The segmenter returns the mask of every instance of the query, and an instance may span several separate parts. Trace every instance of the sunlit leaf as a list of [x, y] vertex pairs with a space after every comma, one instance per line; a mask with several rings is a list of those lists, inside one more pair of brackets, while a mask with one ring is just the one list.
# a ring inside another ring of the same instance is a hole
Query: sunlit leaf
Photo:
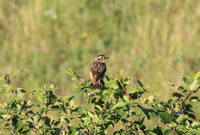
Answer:
[[190, 125], [195, 128], [200, 128], [200, 122], [196, 121], [195, 121]]
[[55, 84], [50, 84], [50, 89], [53, 91], [58, 90], [58, 89]]
[[140, 91], [136, 88], [132, 88], [134, 89], [129, 90], [128, 93], [133, 94], [138, 92]]
[[106, 84], [110, 87], [108, 88], [117, 89], [119, 88], [118, 84], [116, 80], [111, 80]]
[[200, 86], [199, 81], [198, 80], [194, 80], [190, 86], [190, 90], [192, 91], [196, 91]]
[[129, 97], [125, 95], [123, 97], [126, 102], [129, 102]]
[[193, 83], [192, 82], [192, 79], [190, 77], [187, 76], [183, 77], [183, 79], [184, 83], [189, 84]]
[[67, 68], [66, 71], [67, 74], [70, 75], [72, 80], [74, 80], [78, 79], [78, 74], [70, 68]]
[[197, 102], [199, 99], [199, 97], [197, 96], [192, 96], [190, 99], [191, 102]]
[[175, 120], [179, 123], [180, 123], [184, 122], [187, 118], [188, 120], [188, 116], [183, 114], [180, 114], [178, 118]]
[[13, 86], [11, 86], [9, 85], [6, 90], [5, 94], [8, 94], [12, 92], [10, 91], [14, 91], [15, 87]]
[[20, 88], [19, 87], [16, 91], [17, 98], [18, 97], [21, 99], [25, 96], [26, 92], [26, 91]]
[[200, 133], [200, 129], [190, 129], [187, 133], [187, 135], [199, 135]]
[[194, 77], [194, 80], [200, 80], [200, 71], [196, 73]]
[[122, 76], [124, 72], [124, 70], [122, 68], [119, 73], [120, 76]]
[[115, 110], [113, 109], [118, 108], [126, 106], [127, 103], [120, 101], [122, 102], [118, 102], [115, 106], [113, 106], [112, 110]]

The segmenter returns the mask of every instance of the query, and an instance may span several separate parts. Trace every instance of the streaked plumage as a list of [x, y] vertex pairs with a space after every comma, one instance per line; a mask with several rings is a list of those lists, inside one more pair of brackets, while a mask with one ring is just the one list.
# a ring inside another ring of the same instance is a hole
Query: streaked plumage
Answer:
[[103, 55], [98, 55], [93, 61], [93, 62], [90, 68], [90, 76], [93, 81], [93, 85], [95, 89], [100, 88], [101, 88], [100, 80], [103, 80], [106, 70], [106, 66], [105, 61], [108, 57], [107, 57]]

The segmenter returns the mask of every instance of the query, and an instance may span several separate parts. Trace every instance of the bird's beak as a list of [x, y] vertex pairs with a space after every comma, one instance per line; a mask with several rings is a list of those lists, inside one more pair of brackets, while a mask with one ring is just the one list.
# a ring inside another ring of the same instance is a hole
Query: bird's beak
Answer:
[[109, 57], [105, 57], [105, 59], [109, 59]]

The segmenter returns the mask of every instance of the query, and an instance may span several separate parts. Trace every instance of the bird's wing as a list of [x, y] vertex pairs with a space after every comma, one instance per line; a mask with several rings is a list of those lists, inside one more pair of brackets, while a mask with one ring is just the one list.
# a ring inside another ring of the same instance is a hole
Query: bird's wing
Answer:
[[105, 63], [95, 62], [93, 62], [93, 63], [90, 70], [91, 72], [91, 80], [92, 78], [94, 82], [96, 82], [103, 78], [106, 71], [106, 67]]
[[106, 70], [106, 64], [104, 63], [103, 62], [100, 68], [101, 69], [100, 72], [101, 72], [99, 77], [100, 77], [101, 80], [103, 80]]

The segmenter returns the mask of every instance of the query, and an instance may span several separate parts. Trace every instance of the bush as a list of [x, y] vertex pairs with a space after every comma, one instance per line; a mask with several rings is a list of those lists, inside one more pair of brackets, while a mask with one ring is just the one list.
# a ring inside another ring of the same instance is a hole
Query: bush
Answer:
[[34, 134], [38, 135], [42, 134], [47, 135], [63, 135], [68, 134], [73, 135], [114, 134], [114, 135], [121, 134], [125, 135], [132, 134], [139, 135], [137, 134], [152, 135], [174, 135], [189, 134], [187, 135], [199, 134], [200, 130], [200, 121], [198, 120], [194, 111], [193, 103], [200, 102], [200, 98], [196, 94], [200, 87], [200, 72], [195, 75], [193, 79], [186, 77], [183, 78], [185, 84], [189, 86], [187, 89], [182, 86], [172, 85], [174, 91], [171, 93], [171, 97], [166, 101], [158, 102], [154, 96], [145, 97], [144, 95], [147, 90], [140, 80], [137, 81], [138, 85], [136, 87], [129, 89], [127, 87], [130, 82], [130, 78], [123, 76], [122, 72], [114, 79], [106, 78], [102, 89], [93, 89], [91, 86], [91, 80], [80, 80], [78, 74], [69, 68], [66, 71], [75, 82], [78, 87], [77, 92], [85, 96], [90, 107], [83, 107], [75, 103], [76, 94], [69, 96], [60, 97], [54, 94], [57, 89], [58, 89], [54, 84], [46, 85], [42, 88], [36, 89], [28, 94], [26, 90], [12, 86], [9, 75], [8, 74], [1, 78], [1, 80], [6, 82], [0, 87], [1, 100], [0, 98], [0, 134]]

